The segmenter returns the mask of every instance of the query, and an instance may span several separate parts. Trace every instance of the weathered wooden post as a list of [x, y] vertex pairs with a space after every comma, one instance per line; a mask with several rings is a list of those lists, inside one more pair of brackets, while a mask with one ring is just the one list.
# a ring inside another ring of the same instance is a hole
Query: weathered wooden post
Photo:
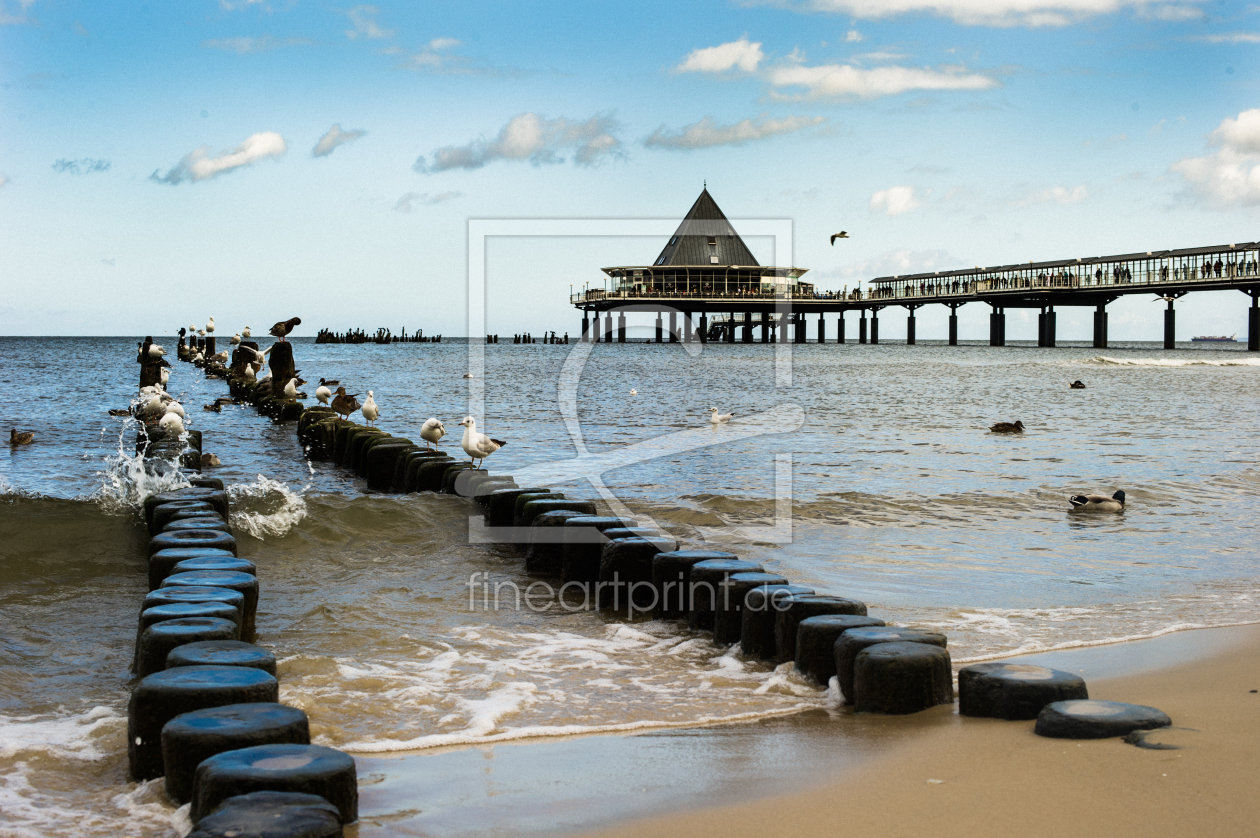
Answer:
[[268, 365], [271, 372], [271, 394], [278, 399], [283, 396], [285, 386], [297, 375], [291, 342], [285, 341], [278, 341], [272, 346], [268, 358]]

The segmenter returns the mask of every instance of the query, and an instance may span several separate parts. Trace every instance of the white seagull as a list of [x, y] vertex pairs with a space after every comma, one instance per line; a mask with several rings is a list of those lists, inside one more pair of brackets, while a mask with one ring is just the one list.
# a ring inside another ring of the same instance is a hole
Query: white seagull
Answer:
[[632, 396], [637, 396], [638, 394], [637, 389], [631, 389], [629, 393]]
[[317, 389], [315, 393], [317, 399], [321, 404], [328, 405], [332, 396], [332, 391], [325, 385], [321, 384]]
[[214, 319], [211, 315], [208, 319], [207, 324], [205, 328], [207, 333], [213, 333], [215, 330]]
[[475, 430], [476, 424], [473, 416], [468, 416], [459, 423], [465, 430], [461, 444], [462, 449], [472, 458], [474, 468], [478, 467], [477, 461], [481, 460], [484, 464], [484, 459], [508, 443], [504, 441], [492, 439], [485, 435]]
[[179, 435], [184, 433], [184, 426], [181, 417], [175, 413], [166, 413], [162, 418], [159, 423], [162, 428], [168, 432]]
[[373, 391], [369, 390], [365, 401], [361, 408], [361, 412], [368, 424], [368, 426], [380, 416], [379, 406], [374, 402]]
[[290, 379], [285, 386], [284, 391], [285, 397], [288, 399], [296, 399], [297, 397], [296, 379]]
[[248, 380], [256, 380], [256, 375], [253, 365], [247, 364], [243, 370], [244, 377]]
[[1096, 512], [1119, 512], [1124, 510], [1126, 496], [1124, 490], [1119, 490], [1111, 497], [1097, 494], [1079, 495], [1070, 497], [1069, 501], [1072, 506], [1072, 511]]
[[160, 358], [166, 354], [166, 350], [161, 346], [156, 344], [152, 344], [149, 346], [148, 353], [149, 357], [154, 358]]
[[251, 338], [251, 330], [249, 326], [246, 326], [241, 333], [241, 336], [246, 339]]
[[420, 435], [423, 440], [436, 446], [440, 440], [446, 433], [443, 423], [436, 418], [431, 417], [424, 422], [420, 431]]
[[184, 408], [177, 401], [171, 401], [165, 408], [165, 415], [174, 414], [179, 416], [181, 420], [185, 418], [186, 414]]
[[719, 413], [717, 407], [710, 407], [710, 423], [713, 425], [719, 425], [727, 422], [735, 415], [732, 413], [727, 413], [725, 414]]
[[160, 372], [160, 382], [163, 387], [165, 387], [169, 380], [170, 374], [169, 370], [166, 368], [162, 368]]
[[233, 346], [239, 345], [241, 343], [242, 337], [240, 333], [236, 333], [230, 340], [230, 344]]

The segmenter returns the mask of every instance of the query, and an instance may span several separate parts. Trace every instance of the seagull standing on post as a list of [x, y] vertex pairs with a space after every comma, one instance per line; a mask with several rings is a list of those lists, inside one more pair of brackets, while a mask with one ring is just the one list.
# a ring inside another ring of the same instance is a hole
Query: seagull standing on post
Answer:
[[476, 431], [476, 424], [473, 416], [468, 416], [458, 424], [466, 428], [461, 443], [461, 447], [472, 459], [473, 468], [479, 467], [477, 461], [484, 463], [484, 458], [503, 447], [507, 442], [490, 438], [486, 435]]

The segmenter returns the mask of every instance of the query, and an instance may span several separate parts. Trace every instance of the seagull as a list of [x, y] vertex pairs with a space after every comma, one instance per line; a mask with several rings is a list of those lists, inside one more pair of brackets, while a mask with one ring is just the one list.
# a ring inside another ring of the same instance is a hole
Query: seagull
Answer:
[[163, 429], [171, 433], [179, 435], [184, 433], [184, 427], [181, 417], [175, 413], [166, 413], [158, 423]]
[[1022, 433], [1024, 430], [1024, 425], [1018, 419], [1015, 423], [999, 422], [991, 426], [989, 430], [994, 433]]
[[287, 399], [295, 400], [297, 396], [296, 378], [289, 380], [285, 386], [284, 390], [284, 394]]
[[160, 382], [163, 387], [169, 382], [170, 373], [168, 369], [164, 368], [160, 370]]
[[1124, 510], [1126, 496], [1124, 490], [1117, 490], [1110, 499], [1104, 495], [1094, 494], [1072, 496], [1068, 499], [1072, 506], [1072, 511], [1097, 512], [1119, 512]]
[[211, 315], [208, 319], [207, 324], [205, 328], [207, 333], [213, 333], [215, 330], [214, 319]]
[[725, 414], [719, 413], [717, 407], [710, 407], [710, 423], [713, 425], [719, 425], [727, 422], [735, 415], [732, 413]]
[[435, 447], [446, 433], [443, 423], [436, 418], [429, 418], [423, 424], [420, 431], [421, 438], [426, 441], [426, 448], [428, 448], [427, 443], [432, 443]]
[[278, 322], [270, 329], [269, 334], [284, 342], [286, 336], [297, 326], [301, 324], [300, 318], [295, 317], [285, 321]]
[[197, 332], [198, 336], [203, 337], [207, 334], [204, 328], [202, 329], [198, 329]]
[[835, 241], [838, 239], [846, 239], [850, 237], [846, 231], [842, 231], [838, 233], [831, 235], [830, 240], [831, 245], [834, 246]]
[[246, 380], [256, 380], [256, 374], [254, 369], [252, 365], [248, 364], [244, 367], [243, 373]]
[[462, 377], [466, 379], [471, 379], [474, 377], [472, 373], [464, 373]]
[[149, 344], [147, 355], [151, 358], [160, 358], [166, 354], [166, 351], [163, 347], [156, 344]]
[[347, 395], [344, 387], [338, 387], [335, 396], [332, 400], [331, 405], [335, 412], [347, 419], [349, 415], [359, 409], [360, 405], [357, 399], [357, 394]]
[[248, 326], [246, 326], [241, 333], [242, 338], [247, 339], [251, 338], [251, 328]]
[[637, 389], [631, 389], [629, 393], [632, 396], [637, 396], [638, 394]]
[[332, 397], [332, 392], [321, 377], [320, 385], [316, 390], [316, 397], [320, 404], [327, 405]]
[[379, 417], [380, 413], [379, 409], [374, 400], [373, 390], [369, 390], [367, 396], [367, 400], [361, 407], [361, 412], [367, 422], [368, 426]]
[[239, 333], [237, 333], [230, 339], [230, 343], [232, 346], [236, 346], [240, 344], [243, 336]]
[[485, 435], [474, 430], [476, 426], [473, 416], [468, 416], [459, 423], [465, 430], [461, 444], [462, 448], [472, 459], [474, 468], [478, 467], [477, 461], [481, 460], [484, 464], [484, 459], [508, 443], [504, 441], [492, 439]]
[[197, 332], [197, 328], [195, 325], [191, 324], [188, 328], [189, 335], [190, 334], [194, 334]]
[[219, 352], [212, 356], [213, 360], [217, 360], [221, 363], [225, 362], [229, 359], [229, 354], [228, 350], [224, 350]]
[[1070, 389], [1085, 389], [1086, 385], [1080, 380], [1075, 380], [1069, 385]]
[[33, 443], [34, 439], [34, 432], [23, 432], [19, 433], [16, 429], [11, 429], [10, 442], [11, 446], [27, 445]]
[[182, 419], [186, 417], [185, 411], [181, 404], [175, 401], [173, 401], [166, 405], [164, 413], [169, 414], [173, 414], [177, 415]]

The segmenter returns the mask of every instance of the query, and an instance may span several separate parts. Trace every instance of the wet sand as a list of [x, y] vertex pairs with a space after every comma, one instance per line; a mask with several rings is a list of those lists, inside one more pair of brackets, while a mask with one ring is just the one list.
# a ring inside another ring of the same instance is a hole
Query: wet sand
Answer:
[[[1032, 734], [1033, 723], [963, 718], [944, 706], [906, 723], [919, 735], [837, 779], [793, 793], [629, 822], [595, 833], [603, 837], [679, 833], [691, 836], [835, 836], [838, 832], [887, 836], [1039, 836], [1090, 835], [1124, 836], [1255, 835], [1260, 818], [1260, 692], [1260, 626], [1184, 633], [1139, 643], [1024, 658], [1066, 669], [1129, 672], [1118, 677], [1090, 679], [1091, 697], [1155, 705], [1172, 716], [1174, 728], [1149, 739], [1179, 746], [1176, 750], [1141, 749], [1116, 739], [1081, 741], [1045, 739]], [[1163, 649], [1182, 661], [1175, 665], [1134, 674], [1130, 656], [1156, 660]], [[898, 726], [895, 720], [870, 721], [872, 725]]]
[[537, 835], [600, 830], [599, 835], [683, 834], [724, 836], [827, 835], [864, 827], [879, 835], [1058, 835], [1066, 833], [1124, 835], [1252, 834], [1260, 806], [1253, 792], [1260, 763], [1260, 695], [1247, 692], [1260, 687], [1260, 626], [1179, 632], [1150, 640], [1025, 656], [1023, 660], [1077, 672], [1088, 678], [1092, 697], [1152, 704], [1171, 714], [1177, 729], [1160, 735], [1181, 750], [1143, 750], [1115, 739], [1080, 743], [1036, 737], [1031, 723], [962, 718], [947, 706], [909, 717], [878, 717], [816, 711], [744, 724], [506, 744], [358, 760], [362, 787], [359, 835]]

